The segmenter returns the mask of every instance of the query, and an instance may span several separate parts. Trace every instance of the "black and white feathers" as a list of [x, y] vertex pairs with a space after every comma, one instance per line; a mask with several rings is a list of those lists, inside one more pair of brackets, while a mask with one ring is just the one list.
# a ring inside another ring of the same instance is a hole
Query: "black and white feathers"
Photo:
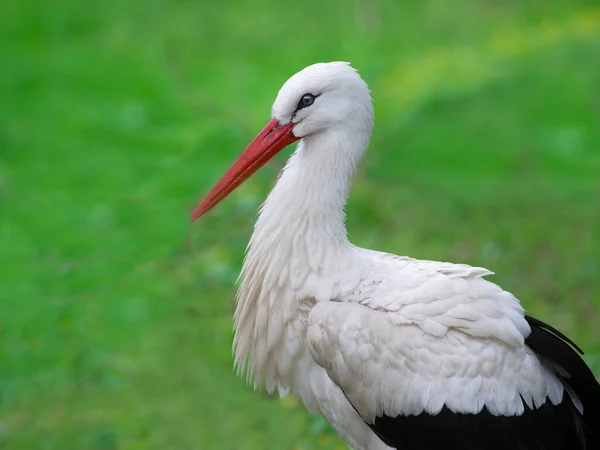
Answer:
[[557, 406], [548, 401], [536, 408], [526, 407], [521, 415], [498, 416], [492, 414], [485, 407], [479, 414], [464, 414], [453, 412], [445, 406], [438, 415], [422, 414], [417, 416], [377, 417], [370, 427], [390, 447], [400, 449], [436, 450], [440, 449], [455, 450], [535, 450], [596, 450], [600, 448], [600, 387], [589, 368], [576, 352], [577, 346], [560, 332], [539, 320], [525, 316], [531, 327], [531, 333], [525, 342], [551, 369], [570, 393]]

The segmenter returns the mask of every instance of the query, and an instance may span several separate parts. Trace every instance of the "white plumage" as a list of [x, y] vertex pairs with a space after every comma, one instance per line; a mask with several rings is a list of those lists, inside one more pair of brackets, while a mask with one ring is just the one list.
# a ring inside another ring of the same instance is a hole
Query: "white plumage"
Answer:
[[[376, 421], [407, 417], [447, 417], [474, 417], [485, 413], [492, 417], [525, 417], [529, 411], [546, 411], [545, 406], [569, 404], [575, 416], [585, 417], [583, 394], [562, 375], [570, 369], [536, 354], [526, 341], [532, 331], [517, 298], [482, 277], [492, 273], [486, 269], [457, 264], [417, 260], [359, 248], [348, 242], [344, 221], [344, 209], [354, 171], [370, 141], [374, 112], [367, 85], [346, 62], [311, 65], [289, 79], [281, 89], [272, 108], [273, 119], [197, 209], [192, 218], [203, 215], [289, 142], [302, 139], [260, 211], [242, 270], [235, 314], [235, 362], [239, 372], [247, 374], [257, 387], [263, 382], [269, 392], [295, 393], [311, 412], [320, 412], [355, 449], [375, 449], [410, 448], [411, 437], [400, 421], [392, 430]], [[597, 382], [586, 373], [583, 377], [596, 401], [600, 396]], [[457, 436], [455, 443], [446, 442], [445, 448], [467, 448]], [[582, 432], [589, 449], [598, 444]], [[562, 434], [577, 436], [570, 428]], [[553, 448], [584, 448], [557, 445]]]

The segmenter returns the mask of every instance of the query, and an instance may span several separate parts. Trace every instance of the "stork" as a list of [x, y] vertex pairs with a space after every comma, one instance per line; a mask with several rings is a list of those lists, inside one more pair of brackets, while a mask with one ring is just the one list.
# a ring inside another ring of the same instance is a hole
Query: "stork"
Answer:
[[191, 215], [193, 221], [209, 211], [277, 153], [294, 141], [300, 141], [260, 210], [242, 268], [234, 318], [235, 367], [256, 387], [265, 386], [269, 393], [295, 394], [310, 412], [319, 412], [354, 449], [449, 450], [600, 450], [600, 386], [571, 340], [549, 325], [526, 315], [516, 297], [484, 278], [493, 272], [463, 264], [419, 260], [356, 247], [348, 241], [345, 225], [345, 206], [353, 174], [369, 143], [373, 125], [373, 107], [368, 86], [348, 62], [315, 63], [292, 76], [281, 88], [272, 107], [272, 118]]

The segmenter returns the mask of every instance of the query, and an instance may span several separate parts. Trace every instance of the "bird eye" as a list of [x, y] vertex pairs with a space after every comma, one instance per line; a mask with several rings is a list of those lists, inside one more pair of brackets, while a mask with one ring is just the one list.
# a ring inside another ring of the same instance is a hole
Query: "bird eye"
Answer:
[[297, 106], [296, 110], [299, 110], [306, 107], [311, 106], [314, 102], [316, 97], [312, 94], [307, 93], [302, 96]]

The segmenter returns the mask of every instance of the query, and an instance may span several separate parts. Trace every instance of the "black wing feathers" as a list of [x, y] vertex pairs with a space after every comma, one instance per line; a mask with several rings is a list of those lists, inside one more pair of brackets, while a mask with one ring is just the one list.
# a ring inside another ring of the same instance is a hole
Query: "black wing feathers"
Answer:
[[[457, 414], [444, 407], [438, 415], [399, 416], [394, 419], [388, 416], [378, 417], [371, 427], [388, 446], [401, 450], [562, 450], [597, 450], [592, 447], [587, 447], [578, 432], [572, 404], [568, 401], [556, 406], [548, 402], [536, 410], [527, 409], [523, 415], [511, 417], [492, 415], [486, 408], [479, 414]], [[572, 424], [565, 428], [564, 423]]]
[[[588, 450], [600, 450], [600, 385], [591, 370], [576, 351], [583, 353], [574, 343], [563, 334], [549, 325], [539, 320], [529, 316], [525, 316], [531, 328], [531, 333], [525, 342], [539, 357], [547, 363], [549, 367], [562, 382], [569, 387], [582, 403], [583, 407], [583, 416], [576, 411], [580, 431], [584, 432]], [[556, 366], [560, 366], [560, 370], [556, 370]]]

